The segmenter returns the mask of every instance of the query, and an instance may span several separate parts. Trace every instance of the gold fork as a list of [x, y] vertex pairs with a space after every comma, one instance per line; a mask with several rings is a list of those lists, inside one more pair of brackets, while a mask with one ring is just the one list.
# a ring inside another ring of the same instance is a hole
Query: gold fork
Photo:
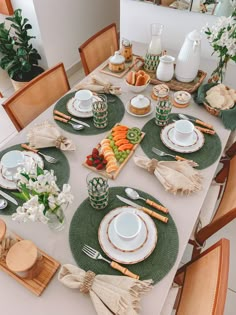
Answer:
[[89, 246], [85, 244], [82, 249], [83, 252], [88, 256], [93, 259], [98, 260], [103, 260], [110, 264], [111, 267], [119, 271], [125, 275], [135, 279], [139, 279], [139, 275], [137, 275], [133, 273], [126, 268], [113, 261], [111, 261], [105, 258], [96, 250]]

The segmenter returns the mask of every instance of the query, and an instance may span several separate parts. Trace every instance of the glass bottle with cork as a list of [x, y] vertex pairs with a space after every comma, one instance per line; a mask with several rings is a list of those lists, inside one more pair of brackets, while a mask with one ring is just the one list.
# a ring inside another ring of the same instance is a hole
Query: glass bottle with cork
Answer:
[[170, 113], [172, 108], [172, 103], [169, 94], [169, 89], [162, 88], [162, 85], [160, 85], [160, 88], [156, 90], [157, 99], [156, 112], [155, 121], [156, 125], [160, 126], [161, 127], [165, 126], [168, 122]]

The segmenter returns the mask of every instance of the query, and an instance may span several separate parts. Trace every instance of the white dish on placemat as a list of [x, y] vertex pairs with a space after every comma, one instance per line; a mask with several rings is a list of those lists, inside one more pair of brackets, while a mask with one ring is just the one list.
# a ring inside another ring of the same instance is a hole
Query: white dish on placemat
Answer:
[[[41, 168], [45, 167], [44, 166], [44, 163], [42, 158], [37, 154], [29, 151], [23, 151], [21, 152], [25, 155], [24, 156], [26, 163], [32, 163], [31, 168], [35, 167], [36, 165], [36, 164]], [[17, 185], [15, 181], [9, 180], [3, 177], [2, 172], [2, 167], [0, 163], [0, 187], [11, 190], [15, 190], [17, 189]]]
[[[75, 100], [75, 97], [71, 97], [73, 98], [69, 99], [66, 105], [67, 111], [72, 115], [76, 117], [83, 118], [88, 118], [93, 117], [92, 108], [89, 108], [91, 109], [84, 111], [86, 110], [80, 110], [76, 108], [74, 104]], [[93, 96], [93, 101], [101, 99], [97, 96]]]
[[[120, 207], [113, 210], [108, 213], [102, 220], [99, 227], [98, 233], [98, 237], [99, 243], [101, 247], [105, 254], [113, 260], [123, 264], [134, 264], [144, 260], [151, 255], [156, 246], [157, 242], [157, 230], [155, 224], [152, 219], [152, 218], [142, 211], [141, 211], [132, 207], [123, 206], [125, 207]], [[113, 217], [124, 211], [133, 213], [134, 211], [146, 224], [148, 232], [147, 235], [147, 239], [145, 243], [139, 248], [133, 251], [122, 251], [114, 247], [114, 246], [109, 239], [108, 232], [109, 223], [110, 223]]]
[[176, 139], [175, 134], [174, 127], [172, 128], [170, 128], [168, 132], [168, 137], [173, 144], [178, 146], [186, 148], [187, 147], [192, 146], [198, 142], [199, 138], [197, 131], [196, 130], [198, 129], [194, 129], [192, 134], [191, 137], [186, 140], [184, 141], [186, 142], [180, 142]]
[[138, 115], [131, 112], [129, 108], [130, 106], [130, 102], [127, 102], [125, 108], [127, 112], [128, 113], [133, 116], [135, 117], [139, 117], [140, 118], [145, 117], [151, 114], [154, 110], [154, 105], [151, 103], [150, 107], [151, 105], [151, 107], [150, 111], [147, 113], [142, 115]]
[[196, 141], [191, 145], [185, 146], [182, 143], [181, 145], [177, 144], [175, 139], [174, 136], [174, 123], [166, 126], [161, 130], [160, 138], [164, 145], [170, 149], [176, 152], [183, 153], [190, 153], [195, 152], [199, 150], [203, 147], [205, 140], [204, 136], [201, 131], [197, 130], [199, 129], [194, 129], [195, 137]]
[[118, 214], [115, 214], [111, 219], [109, 223], [108, 222], [107, 231], [108, 239], [114, 247], [115, 248], [121, 251], [126, 252], [132, 252], [136, 251], [142, 247], [143, 247], [146, 242], [148, 238], [148, 228], [146, 223], [144, 219], [140, 216], [139, 217], [141, 221], [141, 229], [139, 233], [134, 239], [126, 240], [123, 239], [115, 232], [114, 221]]

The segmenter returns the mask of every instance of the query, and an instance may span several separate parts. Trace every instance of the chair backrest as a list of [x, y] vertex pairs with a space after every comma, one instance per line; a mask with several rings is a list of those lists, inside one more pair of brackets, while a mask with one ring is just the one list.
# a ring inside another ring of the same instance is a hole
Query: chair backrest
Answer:
[[212, 246], [191, 262], [180, 268], [176, 275], [183, 274], [183, 280], [181, 293], [179, 302], [176, 313], [178, 315], [223, 315], [228, 285], [229, 261], [229, 240], [226, 239], [222, 239]]
[[224, 191], [221, 200], [213, 218], [211, 222], [200, 230], [196, 232], [195, 237], [198, 244], [202, 245], [209, 237], [215, 233], [220, 229], [231, 221], [236, 218], [236, 175], [235, 177], [236, 171], [236, 154], [232, 159], [228, 160], [228, 164], [227, 166], [228, 172]]
[[95, 34], [79, 47], [79, 51], [81, 59], [85, 74], [87, 75], [91, 72], [112, 55], [119, 49], [117, 32], [115, 22], [101, 30]]
[[29, 82], [23, 87], [19, 90], [15, 92], [12, 96], [3, 103], [4, 108], [8, 114], [18, 131], [22, 129], [57, 100], [67, 92], [70, 88], [67, 76], [64, 67], [63, 63], [59, 63], [59, 64], [45, 71], [41, 74]]

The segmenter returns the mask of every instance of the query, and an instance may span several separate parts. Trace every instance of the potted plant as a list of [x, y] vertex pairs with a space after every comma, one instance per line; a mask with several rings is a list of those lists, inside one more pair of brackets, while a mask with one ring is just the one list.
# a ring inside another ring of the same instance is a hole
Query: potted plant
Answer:
[[8, 74], [13, 81], [13, 85], [16, 90], [23, 85], [22, 82], [26, 83], [44, 71], [41, 67], [38, 66], [38, 62], [41, 58], [38, 52], [31, 43], [31, 39], [35, 38], [35, 36], [31, 36], [28, 34], [28, 30], [32, 29], [32, 25], [28, 23], [28, 19], [22, 17], [22, 9], [16, 9], [12, 17], [5, 18], [11, 22], [9, 30], [4, 23], [0, 23], [0, 67], [8, 72]]

